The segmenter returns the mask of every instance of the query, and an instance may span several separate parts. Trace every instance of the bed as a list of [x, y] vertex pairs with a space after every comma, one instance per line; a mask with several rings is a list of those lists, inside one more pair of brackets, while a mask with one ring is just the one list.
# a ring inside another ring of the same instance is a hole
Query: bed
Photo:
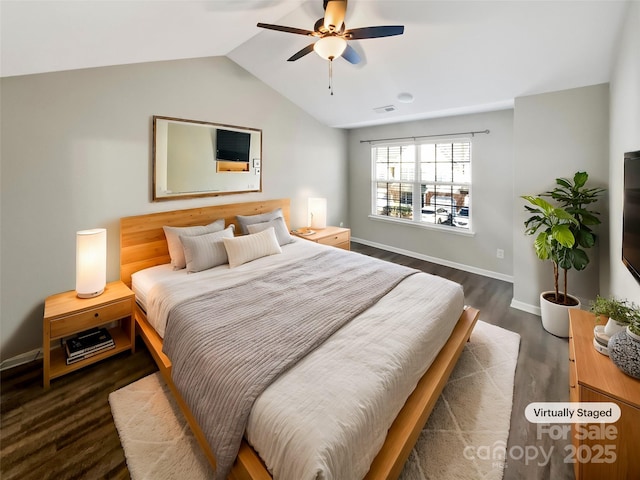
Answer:
[[[257, 277], [263, 274], [272, 278], [274, 272], [280, 272], [283, 279], [291, 274], [286, 269], [295, 264], [312, 266], [317, 257], [326, 266], [331, 258], [337, 265], [346, 263], [359, 254], [343, 252], [347, 257], [333, 258], [335, 249], [299, 239], [282, 248], [282, 255], [273, 255], [233, 269], [221, 266], [191, 276], [166, 267], [170, 260], [163, 227], [201, 225], [220, 219], [239, 230], [237, 215], [251, 216], [281, 209], [285, 223], [289, 227], [289, 200], [269, 200], [157, 213], [121, 219], [121, 279], [135, 290], [138, 301], [135, 312], [137, 329], [146, 343], [209, 461], [215, 466], [216, 458], [209, 444], [209, 428], [191, 411], [188, 390], [178, 388], [172, 377], [172, 370], [181, 368], [163, 352], [166, 319], [161, 312], [172, 311], [174, 293], [196, 295], [198, 287], [188, 283], [197, 277], [200, 284], [210, 283], [234, 285], [244, 283], [242, 275]], [[335, 365], [348, 367], [345, 361], [327, 356], [318, 361], [322, 349], [339, 351], [346, 349], [339, 342], [350, 342], [359, 353], [378, 342], [353, 329], [373, 318], [387, 315], [394, 295], [405, 295], [404, 300], [419, 294], [419, 275], [407, 274], [389, 291], [383, 293], [373, 307], [363, 305], [363, 311], [323, 342], [322, 348], [313, 349], [295, 368], [289, 369], [261, 394], [255, 402], [247, 423], [247, 429], [228, 477], [239, 480], [272, 478], [268, 470], [275, 471], [274, 477], [295, 475], [290, 472], [280, 475], [277, 462], [288, 463], [286, 455], [269, 440], [274, 436], [268, 431], [274, 420], [266, 414], [278, 405], [275, 417], [296, 417], [297, 404], [304, 403], [304, 393], [290, 391], [291, 386], [303, 388], [298, 384], [311, 375], [315, 368], [336, 369]], [[390, 418], [373, 453], [357, 453], [353, 463], [363, 463], [357, 475], [369, 479], [397, 478], [456, 361], [477, 320], [477, 310], [460, 305], [460, 294], [453, 292], [456, 302], [449, 305], [417, 305], [416, 308], [431, 309], [455, 314], [442, 340], [433, 340], [438, 344], [428, 361], [428, 370], [423, 374], [421, 370], [416, 380], [402, 379], [402, 387], [393, 387], [395, 406], [382, 402], [383, 418]], [[331, 392], [331, 383], [341, 383], [326, 373], [320, 376], [328, 384], [319, 389]], [[279, 405], [283, 397], [292, 397], [294, 406]], [[296, 439], [300, 445], [294, 456], [304, 456], [306, 446]], [[298, 269], [303, 279], [312, 275]], [[314, 381], [303, 387], [305, 391], [313, 387]], [[402, 398], [396, 399], [395, 391], [402, 392]], [[166, 346], [170, 345], [175, 336], [170, 336]], [[204, 280], [209, 276], [216, 276], [214, 281]], [[313, 302], [315, 298], [309, 297], [305, 302]], [[132, 276], [138, 280], [132, 286]], [[384, 336], [391, 338], [392, 332]]]

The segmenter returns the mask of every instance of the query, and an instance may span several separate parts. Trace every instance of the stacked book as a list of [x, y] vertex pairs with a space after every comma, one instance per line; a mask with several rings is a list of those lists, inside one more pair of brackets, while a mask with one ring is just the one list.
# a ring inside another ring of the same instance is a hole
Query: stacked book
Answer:
[[62, 346], [65, 350], [66, 354], [66, 361], [67, 365], [74, 363], [98, 354], [109, 349], [115, 348], [115, 343], [109, 331], [105, 328], [95, 328], [77, 334], [77, 335], [62, 340]]
[[600, 325], [596, 325], [594, 329], [594, 337], [593, 344], [595, 349], [600, 353], [604, 355], [609, 356], [608, 347], [608, 343], [610, 338], [611, 337], [604, 332], [604, 326]]

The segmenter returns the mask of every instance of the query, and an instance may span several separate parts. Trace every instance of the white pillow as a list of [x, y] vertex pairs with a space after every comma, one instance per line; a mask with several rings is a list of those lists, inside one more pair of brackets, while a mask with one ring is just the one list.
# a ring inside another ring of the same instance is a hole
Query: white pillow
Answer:
[[186, 263], [182, 242], [180, 240], [180, 236], [189, 236], [200, 235], [224, 230], [225, 226], [225, 219], [219, 219], [206, 226], [178, 227], [164, 226], [163, 229], [167, 240], [171, 263], [175, 271], [186, 267]]
[[253, 224], [271, 221], [276, 218], [280, 217], [284, 218], [283, 213], [281, 207], [270, 212], [254, 215], [247, 216], [239, 215], [236, 216], [237, 221], [241, 229], [241, 233], [245, 235], [249, 233], [248, 229], [248, 225]]
[[222, 238], [232, 238], [234, 235], [234, 226], [231, 225], [222, 231], [209, 233], [201, 235], [189, 236], [179, 236], [184, 248], [184, 254], [186, 262], [186, 268], [188, 273], [192, 273], [202, 271], [220, 265], [227, 263], [227, 254]]
[[223, 238], [224, 245], [228, 256], [228, 261], [230, 269], [262, 257], [281, 253], [282, 251], [276, 237], [274, 228], [272, 227], [261, 232], [249, 235], [231, 238]]
[[279, 217], [270, 221], [252, 224], [247, 225], [247, 229], [250, 234], [258, 233], [267, 229], [273, 227], [275, 231], [276, 237], [280, 246], [290, 243], [294, 241], [293, 237], [289, 233], [283, 217]]

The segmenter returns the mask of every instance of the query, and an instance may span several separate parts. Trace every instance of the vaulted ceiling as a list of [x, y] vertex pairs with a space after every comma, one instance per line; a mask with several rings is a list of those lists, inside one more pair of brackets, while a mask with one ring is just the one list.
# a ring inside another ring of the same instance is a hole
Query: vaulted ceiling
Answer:
[[[333, 97], [329, 92], [329, 62], [312, 53], [292, 63], [286, 59], [312, 41], [309, 37], [257, 28], [258, 21], [312, 30], [316, 20], [323, 16], [322, 0], [223, 0], [195, 1], [185, 0], [57, 1], [2, 0], [0, 4], [1, 45], [0, 74], [9, 76], [154, 61], [225, 55], [326, 125], [345, 128], [511, 107], [515, 97], [607, 82], [628, 1], [605, 0], [583, 1], [511, 1], [349, 0], [345, 24], [349, 28], [382, 25], [405, 25], [403, 36], [349, 41], [363, 61], [355, 66], [340, 58], [333, 62]], [[402, 93], [410, 93], [414, 101], [405, 104], [397, 98]], [[395, 107], [379, 114], [379, 107]]]

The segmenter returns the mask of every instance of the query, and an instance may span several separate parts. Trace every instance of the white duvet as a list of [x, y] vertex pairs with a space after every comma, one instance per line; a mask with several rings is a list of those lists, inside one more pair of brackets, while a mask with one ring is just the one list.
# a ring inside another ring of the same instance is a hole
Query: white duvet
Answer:
[[[247, 425], [246, 438], [263, 460], [275, 479], [290, 480], [321, 479], [349, 480], [363, 478], [384, 441], [388, 429], [419, 379], [428, 368], [451, 333], [463, 309], [464, 296], [460, 285], [424, 272], [407, 278], [371, 308], [357, 317], [270, 386], [255, 402]], [[233, 269], [226, 265], [195, 274], [187, 274], [162, 265], [133, 275], [133, 287], [139, 300], [143, 298], [149, 321], [162, 337], [168, 312], [178, 302], [212, 288], [228, 286], [261, 272], [276, 269], [285, 262], [302, 261], [327, 247], [303, 240], [283, 246], [283, 253], [263, 258]]]

